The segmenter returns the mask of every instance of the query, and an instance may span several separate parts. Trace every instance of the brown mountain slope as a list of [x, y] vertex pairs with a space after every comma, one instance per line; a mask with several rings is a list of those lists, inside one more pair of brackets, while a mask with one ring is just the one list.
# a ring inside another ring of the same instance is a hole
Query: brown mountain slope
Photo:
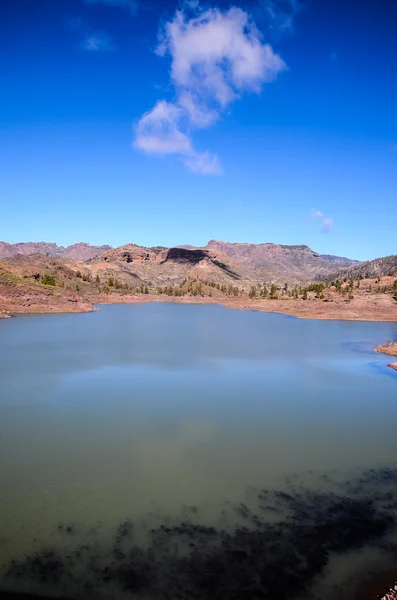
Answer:
[[72, 268], [60, 263], [63, 259], [49, 259], [40, 254], [33, 256], [21, 256], [8, 260], [0, 260], [0, 316], [5, 313], [54, 312], [85, 312], [94, 310], [91, 301], [78, 293], [79, 286], [74, 282], [79, 280]]
[[[391, 256], [380, 258], [374, 260], [361, 263], [356, 266], [342, 269], [334, 270], [325, 277], [322, 278], [327, 281], [332, 281], [345, 278], [354, 279], [375, 278], [389, 276], [397, 276], [397, 255], [391, 255]], [[315, 279], [322, 279], [319, 275]]]
[[88, 260], [104, 251], [108, 250], [112, 247], [106, 245], [100, 246], [92, 246], [88, 243], [82, 242], [71, 245], [67, 247], [58, 246], [54, 243], [40, 242], [26, 242], [11, 244], [4, 242], [0, 242], [0, 258], [10, 258], [17, 255], [28, 255], [40, 253], [47, 256], [72, 259], [82, 261]]
[[327, 255], [321, 256], [305, 245], [290, 246], [270, 243], [261, 244], [233, 243], [212, 240], [203, 248], [195, 248], [188, 245], [171, 248], [158, 247], [146, 248], [131, 243], [114, 249], [109, 246], [92, 246], [83, 242], [66, 247], [44, 242], [10, 244], [0, 241], [0, 257], [10, 258], [41, 253], [49, 257], [87, 261], [87, 269], [95, 277], [99, 277], [101, 281], [106, 281], [108, 277], [113, 275], [119, 277], [122, 283], [130, 285], [134, 280], [144, 283], [166, 284], [183, 280], [193, 271], [198, 270], [201, 277], [211, 277], [220, 283], [228, 284], [233, 280], [238, 280], [247, 284], [254, 282], [273, 281], [277, 283], [295, 283], [325, 278], [329, 274], [334, 273], [336, 268], [348, 266], [357, 262], [346, 258]]
[[165, 285], [178, 283], [190, 276], [203, 279], [211, 277], [216, 281], [222, 283], [229, 283], [233, 281], [243, 279], [243, 275], [239, 273], [232, 261], [220, 253], [205, 249], [189, 248], [151, 249], [129, 244], [103, 253], [85, 264], [95, 276], [110, 270], [128, 276], [138, 277], [145, 284]]
[[255, 268], [262, 268], [271, 269], [275, 278], [277, 273], [279, 277], [283, 275], [287, 280], [295, 278], [302, 279], [312, 279], [318, 274], [328, 273], [335, 270], [335, 263], [345, 267], [357, 262], [349, 259], [327, 255], [323, 256], [313, 251], [307, 245], [292, 245], [292, 246], [268, 243], [261, 244], [231, 243], [212, 240], [207, 244], [207, 248], [220, 252], [239, 262]]

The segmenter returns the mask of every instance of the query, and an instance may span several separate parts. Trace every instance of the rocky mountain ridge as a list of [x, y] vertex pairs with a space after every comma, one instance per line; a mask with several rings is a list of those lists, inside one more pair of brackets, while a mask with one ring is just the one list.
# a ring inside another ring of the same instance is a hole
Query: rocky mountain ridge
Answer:
[[[367, 261], [354, 266], [333, 271], [323, 278], [326, 281], [330, 281], [347, 278], [350, 279], [359, 279], [385, 277], [387, 276], [392, 277], [397, 276], [397, 255], [391, 255], [389, 256], [375, 259], [371, 261]], [[317, 275], [316, 279], [319, 280], [321, 276]]]
[[106, 245], [98, 246], [94, 246], [84, 242], [81, 242], [65, 247], [49, 242], [23, 242], [12, 244], [0, 241], [0, 258], [10, 258], [17, 255], [22, 255], [41, 254], [52, 257], [65, 258], [82, 261], [88, 260], [107, 250], [111, 249], [111, 246]]
[[268, 243], [259, 244], [233, 243], [211, 240], [204, 248], [198, 248], [188, 245], [167, 248], [160, 246], [150, 248], [129, 244], [116, 248], [107, 245], [95, 246], [82, 242], [65, 247], [58, 246], [54, 243], [34, 242], [11, 244], [0, 242], [0, 258], [11, 259], [15, 257], [39, 254], [49, 257], [68, 259], [85, 262], [93, 266], [94, 271], [112, 265], [117, 270], [121, 269], [143, 280], [161, 280], [169, 278], [166, 274], [174, 264], [173, 275], [177, 276], [178, 267], [181, 276], [185, 277], [187, 266], [209, 271], [214, 274], [247, 281], [272, 280], [278, 281], [309, 280], [325, 276], [337, 267], [342, 268], [360, 264], [350, 259], [318, 254], [305, 245], [287, 245]]
[[298, 277], [303, 276], [312, 277], [316, 274], [320, 275], [329, 271], [332, 265], [337, 264], [342, 267], [346, 267], [359, 264], [359, 262], [348, 258], [323, 255], [315, 252], [306, 245], [286, 245], [270, 243], [257, 244], [243, 243], [233, 243], [211, 240], [206, 247], [220, 252], [239, 262], [247, 264], [253, 267], [272, 268], [276, 268], [279, 272]]

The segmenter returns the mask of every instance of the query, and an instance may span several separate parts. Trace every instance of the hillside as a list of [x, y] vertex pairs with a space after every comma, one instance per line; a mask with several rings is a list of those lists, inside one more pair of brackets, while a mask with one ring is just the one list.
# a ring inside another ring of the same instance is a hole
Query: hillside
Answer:
[[91, 301], [78, 292], [81, 288], [75, 283], [76, 275], [74, 270], [66, 265], [59, 263], [64, 259], [48, 259], [42, 255], [15, 257], [15, 264], [9, 260], [0, 260], [0, 317], [9, 313], [72, 312], [87, 312], [95, 309]]
[[[352, 279], [357, 279], [374, 278], [390, 276], [392, 277], [397, 276], [397, 255], [391, 255], [391, 256], [380, 258], [370, 261], [364, 262], [352, 267], [339, 269], [326, 275], [323, 279], [327, 281], [332, 281], [345, 278]], [[317, 275], [316, 280], [321, 279], [321, 277]]]
[[241, 263], [252, 267], [269, 269], [273, 272], [274, 276], [283, 274], [287, 279], [295, 278], [312, 279], [317, 275], [324, 274], [335, 270], [335, 264], [345, 267], [355, 264], [359, 261], [327, 255], [321, 255], [313, 251], [306, 245], [284, 245], [268, 243], [263, 244], [231, 243], [212, 240], [206, 245], [209, 249], [218, 251]]
[[124, 283], [128, 283], [131, 277], [137, 278], [146, 285], [163, 285], [178, 284], [187, 277], [210, 278], [217, 282], [226, 283], [237, 280], [251, 280], [243, 276], [247, 274], [238, 271], [239, 265], [235, 265], [228, 257], [208, 249], [188, 248], [153, 249], [145, 248], [132, 244], [127, 245], [107, 251], [92, 259], [85, 264], [92, 274], [102, 279], [112, 273]]

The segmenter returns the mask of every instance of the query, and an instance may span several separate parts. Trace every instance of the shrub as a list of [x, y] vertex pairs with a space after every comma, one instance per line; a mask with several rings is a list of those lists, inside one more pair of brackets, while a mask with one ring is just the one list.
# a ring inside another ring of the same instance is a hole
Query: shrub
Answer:
[[41, 278], [41, 283], [44, 283], [42, 284], [47, 285], [56, 286], [56, 281], [54, 276], [48, 274], [44, 274]]

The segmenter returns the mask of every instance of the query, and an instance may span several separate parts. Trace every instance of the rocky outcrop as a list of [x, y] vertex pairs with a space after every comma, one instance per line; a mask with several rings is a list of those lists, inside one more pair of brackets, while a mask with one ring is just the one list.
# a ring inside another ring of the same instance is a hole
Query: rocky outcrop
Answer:
[[148, 262], [146, 261], [158, 262], [162, 260], [166, 254], [167, 250], [161, 250], [157, 248], [151, 249], [132, 244], [128, 244], [126, 245], [112, 249], [102, 253], [89, 262], [91, 263], [106, 262], [143, 263]]

